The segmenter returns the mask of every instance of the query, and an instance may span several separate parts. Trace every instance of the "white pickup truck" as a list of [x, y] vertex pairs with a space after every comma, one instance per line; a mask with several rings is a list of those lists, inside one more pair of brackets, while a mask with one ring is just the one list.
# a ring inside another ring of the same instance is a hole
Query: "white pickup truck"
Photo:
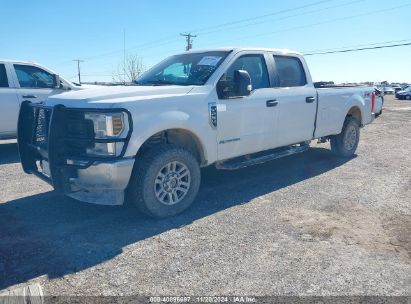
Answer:
[[17, 122], [20, 105], [24, 100], [29, 100], [32, 102], [43, 102], [49, 96], [62, 93], [71, 90], [79, 90], [85, 88], [84, 86], [76, 85], [58, 76], [54, 72], [43, 66], [32, 62], [4, 60], [0, 60], [0, 140], [14, 138], [17, 136]]
[[34, 174], [53, 185], [56, 190], [82, 201], [113, 205], [122, 204], [126, 199], [147, 214], [159, 218], [171, 216], [183, 211], [195, 200], [200, 184], [200, 168], [214, 164], [220, 169], [237, 169], [307, 150], [311, 140], [317, 139], [321, 142], [331, 141], [331, 149], [340, 157], [349, 157], [356, 152], [361, 128], [374, 120], [373, 106], [375, 98], [374, 88], [362, 87], [316, 89], [302, 55], [290, 50], [229, 48], [192, 51], [169, 57], [142, 75], [134, 87], [99, 88], [73, 92], [51, 97], [42, 105], [25, 102], [20, 110], [18, 137], [20, 155], [25, 172]]

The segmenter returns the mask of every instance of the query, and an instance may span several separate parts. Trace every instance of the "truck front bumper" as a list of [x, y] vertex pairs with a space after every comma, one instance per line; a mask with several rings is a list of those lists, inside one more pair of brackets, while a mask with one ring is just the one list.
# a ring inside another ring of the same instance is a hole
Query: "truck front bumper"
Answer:
[[111, 205], [120, 205], [124, 203], [124, 194], [131, 176], [134, 164], [134, 157], [110, 162], [98, 162], [84, 169], [77, 169], [76, 177], [69, 178], [70, 188], [70, 192], [66, 195], [78, 200], [96, 204]]

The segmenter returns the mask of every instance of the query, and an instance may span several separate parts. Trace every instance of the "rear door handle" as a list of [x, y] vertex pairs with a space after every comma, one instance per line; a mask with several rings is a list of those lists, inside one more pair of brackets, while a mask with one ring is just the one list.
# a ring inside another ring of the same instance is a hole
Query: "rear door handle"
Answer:
[[274, 107], [278, 105], [278, 101], [275, 99], [273, 100], [267, 100], [266, 102], [266, 106], [269, 107]]
[[315, 100], [315, 98], [311, 96], [310, 97], [306, 97], [306, 103], [313, 103]]
[[35, 95], [25, 95], [21, 96], [24, 98], [28, 98], [32, 99], [33, 98], [37, 98], [37, 96]]

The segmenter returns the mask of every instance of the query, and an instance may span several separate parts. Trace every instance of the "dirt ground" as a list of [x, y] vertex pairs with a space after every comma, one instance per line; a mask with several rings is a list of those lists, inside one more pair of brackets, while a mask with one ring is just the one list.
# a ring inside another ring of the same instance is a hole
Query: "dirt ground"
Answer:
[[411, 102], [401, 101], [387, 95], [383, 113], [373, 124], [362, 129], [360, 144], [355, 157], [345, 160], [336, 158], [330, 153], [328, 144], [314, 144], [309, 152], [238, 171], [219, 171], [209, 167], [202, 171], [203, 183], [197, 200], [187, 212], [174, 218], [160, 221], [146, 218], [129, 208], [90, 205], [54, 194], [49, 186], [33, 176], [24, 174], [18, 162], [17, 148], [14, 141], [0, 142], [0, 290], [35, 283], [42, 286], [45, 295], [310, 295], [411, 295]]

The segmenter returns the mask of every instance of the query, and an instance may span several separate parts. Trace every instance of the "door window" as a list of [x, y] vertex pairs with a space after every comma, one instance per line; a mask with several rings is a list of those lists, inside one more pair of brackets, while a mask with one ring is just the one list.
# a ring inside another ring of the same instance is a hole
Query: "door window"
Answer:
[[18, 80], [21, 88], [54, 88], [54, 78], [52, 74], [34, 66], [24, 65], [14, 65]]
[[278, 56], [274, 55], [274, 59], [276, 64], [276, 69], [278, 77], [278, 82], [277, 87], [290, 87], [303, 86], [307, 84], [305, 72], [302, 65], [300, 60], [296, 57]]
[[253, 90], [264, 88], [269, 88], [269, 81], [267, 69], [265, 62], [264, 55], [245, 55], [238, 58], [230, 67], [227, 71], [225, 75], [227, 80], [234, 80], [234, 72], [237, 70], [244, 70], [248, 72], [250, 76]]
[[5, 66], [4, 64], [0, 64], [0, 88], [9, 87], [7, 75], [6, 71]]

